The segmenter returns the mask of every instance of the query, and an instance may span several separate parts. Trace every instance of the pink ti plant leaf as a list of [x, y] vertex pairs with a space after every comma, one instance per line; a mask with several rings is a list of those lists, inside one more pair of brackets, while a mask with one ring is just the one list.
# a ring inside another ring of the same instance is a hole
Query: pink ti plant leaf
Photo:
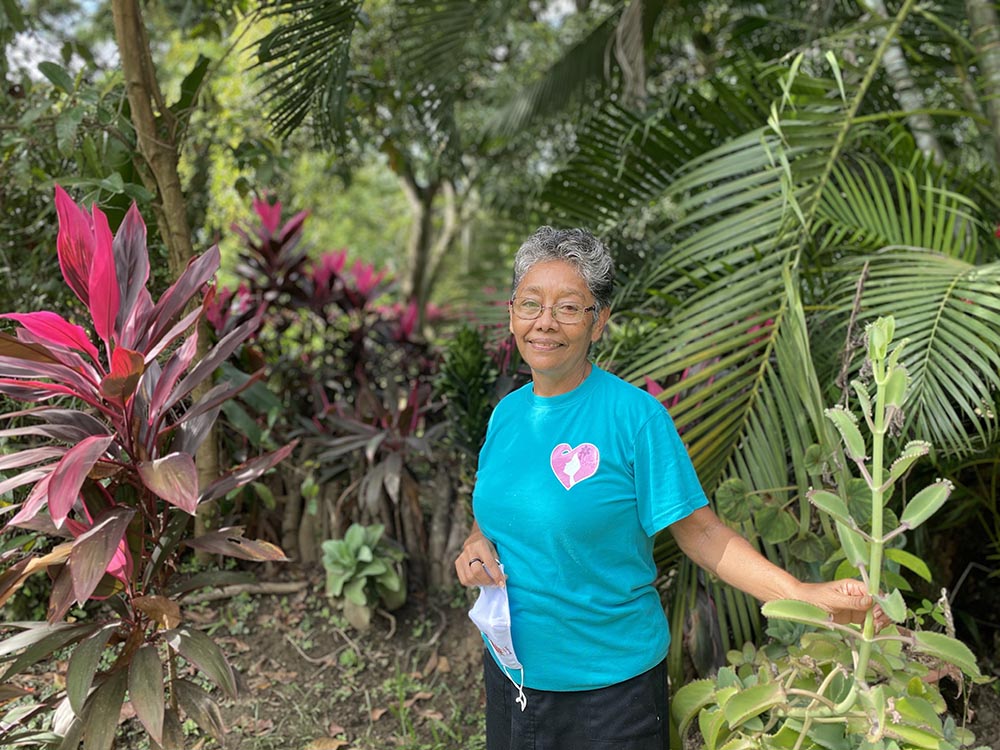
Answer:
[[118, 347], [112, 352], [111, 365], [111, 372], [101, 381], [100, 392], [105, 398], [118, 404], [125, 405], [134, 393], [141, 377], [145, 370], [144, 358], [142, 354], [122, 347]]
[[139, 474], [145, 486], [160, 498], [192, 515], [195, 513], [198, 503], [198, 477], [194, 461], [191, 455], [184, 453], [173, 453], [162, 458], [140, 463], [138, 467]]
[[[61, 186], [55, 185], [55, 200], [59, 223], [59, 230], [57, 238], [57, 248], [60, 265], [64, 278], [79, 299], [89, 307], [90, 278], [91, 266], [97, 242], [95, 236], [95, 219], [72, 200]], [[100, 231], [107, 228], [106, 218]], [[108, 240], [110, 245], [111, 239], [109, 235]]]
[[[120, 291], [116, 272], [111, 233], [109, 228], [106, 233], [95, 233], [96, 241], [89, 276], [89, 305], [96, 333], [104, 343], [109, 356], [111, 355], [112, 341], [117, 339], [115, 324], [120, 306]], [[106, 228], [107, 221], [102, 212], [95, 207], [93, 212], [96, 224], [99, 216]]]
[[39, 338], [43, 344], [47, 343], [59, 346], [63, 346], [80, 351], [88, 355], [94, 363], [99, 365], [99, 353], [82, 327], [70, 323], [56, 313], [45, 311], [28, 313], [11, 313], [0, 315], [0, 318], [11, 319], [18, 323]]
[[124, 537], [135, 510], [116, 505], [104, 513], [92, 524], [84, 524], [71, 519], [66, 520], [67, 528], [76, 539], [69, 557], [68, 564], [72, 577], [74, 597], [80, 605], [90, 598], [105, 572], [112, 575], [127, 585], [131, 577], [133, 565]]
[[146, 227], [135, 203], [133, 203], [115, 235], [113, 243], [113, 254], [119, 291], [120, 305], [115, 325], [119, 344], [130, 347], [134, 344], [126, 338], [126, 332], [132, 328], [129, 324], [136, 316], [137, 308], [141, 307], [140, 300], [144, 293], [147, 301], [149, 297], [146, 287], [148, 282], [150, 269], [146, 241]]
[[48, 498], [49, 512], [56, 527], [61, 528], [69, 512], [78, 498], [84, 481], [91, 470], [115, 439], [112, 435], [88, 437], [68, 450], [56, 467], [49, 478]]

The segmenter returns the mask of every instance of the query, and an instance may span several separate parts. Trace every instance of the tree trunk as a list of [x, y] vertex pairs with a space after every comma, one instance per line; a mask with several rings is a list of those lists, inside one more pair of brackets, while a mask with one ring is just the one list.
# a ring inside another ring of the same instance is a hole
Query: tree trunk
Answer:
[[[161, 234], [168, 250], [168, 261], [171, 277], [177, 279], [194, 255], [187, 215], [187, 207], [178, 172], [177, 118], [165, 103], [159, 87], [140, 7], [137, 0], [112, 0], [111, 5], [116, 38], [139, 152], [152, 177], [159, 200], [156, 204]], [[199, 448], [196, 457], [200, 486], [205, 487], [218, 477], [219, 466], [217, 432], [214, 427]], [[205, 503], [197, 509], [196, 534], [211, 527], [214, 505]], [[202, 358], [208, 349], [208, 329], [203, 320], [199, 326], [198, 353]], [[209, 380], [194, 391], [196, 400], [213, 385]]]
[[966, 0], [966, 7], [971, 29], [971, 39], [978, 53], [978, 66], [981, 73], [980, 79], [988, 118], [995, 162], [1000, 162], [1000, 25], [994, 3], [990, 0]]
[[[926, 107], [926, 99], [914, 80], [901, 46], [897, 40], [892, 40], [886, 50], [882, 63], [891, 82], [902, 110], [914, 113], [907, 116], [907, 121], [919, 149], [936, 163], [940, 163], [945, 160], [945, 155], [942, 147], [934, 134], [933, 122], [930, 117], [922, 112]], [[862, 5], [882, 20], [888, 20], [888, 13], [883, 0], [862, 0]]]

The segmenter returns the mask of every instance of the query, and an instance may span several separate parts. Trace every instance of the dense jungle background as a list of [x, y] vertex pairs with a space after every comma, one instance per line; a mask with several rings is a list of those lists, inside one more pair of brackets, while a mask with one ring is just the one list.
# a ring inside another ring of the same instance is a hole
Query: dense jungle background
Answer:
[[[887, 455], [903, 455], [883, 508], [896, 525], [921, 487], [940, 480], [949, 495], [929, 521], [893, 537], [886, 554], [886, 583], [903, 591], [906, 629], [943, 633], [969, 647], [978, 669], [921, 673], [936, 713], [949, 718], [940, 743], [897, 747], [959, 747], [952, 724], [970, 727], [979, 746], [1000, 748], [1000, 586], [1000, 15], [990, 0], [599, 1], [595, 0], [0, 0], [0, 501], [0, 669], [0, 746], [71, 748], [484, 748], [479, 638], [465, 614], [475, 595], [458, 587], [451, 564], [469, 529], [476, 458], [493, 405], [528, 379], [506, 330], [509, 263], [521, 239], [541, 224], [587, 227], [607, 241], [619, 263], [614, 315], [594, 359], [659, 398], [672, 415], [717, 512], [774, 560], [805, 579], [862, 574], [840, 517], [809, 501], [813, 489], [831, 488], [872, 535], [866, 480], [826, 408], [865, 409], [867, 325], [891, 315], [910, 386], [886, 428]], [[698, 573], [665, 535], [657, 540], [658, 582], [672, 626], [671, 686], [711, 679], [748, 644], [788, 643], [801, 636], [762, 617], [759, 604]], [[696, 720], [686, 746], [715, 747]]]

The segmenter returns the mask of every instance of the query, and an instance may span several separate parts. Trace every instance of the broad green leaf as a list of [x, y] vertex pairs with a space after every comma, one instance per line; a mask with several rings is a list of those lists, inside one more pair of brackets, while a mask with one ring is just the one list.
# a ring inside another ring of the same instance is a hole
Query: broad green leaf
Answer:
[[144, 485], [160, 498], [192, 515], [195, 513], [199, 501], [198, 492], [198, 478], [193, 457], [188, 454], [179, 452], [151, 461], [140, 462], [138, 466], [139, 473]]
[[755, 525], [763, 540], [771, 544], [779, 544], [792, 538], [798, 532], [798, 524], [795, 519], [787, 510], [773, 506], [766, 506], [757, 513], [755, 520]]
[[231, 698], [237, 698], [237, 687], [232, 669], [219, 647], [211, 638], [200, 631], [188, 628], [179, 628], [163, 632], [164, 640], [173, 648], [202, 671]]
[[736, 729], [752, 718], [757, 716], [786, 701], [786, 695], [780, 683], [766, 683], [746, 688], [727, 702], [724, 708], [725, 717], [730, 727]]
[[343, 590], [344, 597], [358, 606], [364, 606], [368, 603], [365, 588], [367, 581], [363, 578], [354, 578], [347, 582]]
[[104, 682], [96, 689], [87, 702], [84, 724], [84, 750], [110, 750], [114, 741], [126, 689], [127, 675], [124, 670], [119, 669], [107, 676]]
[[915, 642], [914, 646], [918, 651], [934, 656], [958, 667], [968, 675], [974, 678], [980, 677], [981, 673], [971, 650], [961, 641], [943, 634], [929, 631], [919, 631], [914, 634]]
[[750, 520], [750, 506], [748, 502], [746, 484], [741, 478], [731, 478], [720, 484], [715, 493], [716, 510], [723, 519], [733, 523], [742, 523]]
[[111, 635], [117, 627], [117, 623], [112, 623], [103, 627], [91, 636], [80, 643], [74, 650], [69, 660], [66, 678], [66, 691], [69, 702], [76, 716], [82, 716], [84, 708], [93, 680], [106, 645]]
[[704, 744], [705, 750], [715, 750], [720, 740], [722, 732], [727, 728], [726, 716], [720, 708], [713, 707], [712, 709], [703, 711], [698, 714], [698, 722], [699, 728]]
[[900, 518], [900, 525], [904, 526], [909, 529], [913, 529], [919, 526], [927, 520], [945, 503], [953, 488], [953, 484], [948, 480], [941, 480], [924, 488], [908, 502]]
[[931, 446], [927, 441], [909, 441], [898, 458], [890, 465], [889, 477], [886, 484], [891, 483], [899, 479], [918, 458], [929, 453]]
[[802, 562], [811, 563], [818, 563], [823, 561], [827, 554], [827, 549], [823, 542], [818, 535], [808, 530], [804, 535], [797, 537], [789, 542], [789, 550], [794, 557]]
[[89, 599], [119, 550], [129, 524], [135, 513], [134, 509], [121, 506], [117, 506], [110, 509], [96, 520], [93, 527], [78, 537], [74, 543], [67, 563], [72, 575], [74, 597], [81, 605]]
[[68, 94], [72, 94], [75, 87], [74, 80], [66, 70], [57, 64], [50, 61], [44, 61], [38, 64], [38, 69], [48, 80]]
[[940, 736], [943, 736], [943, 724], [934, 707], [928, 700], [914, 696], [904, 696], [895, 701], [895, 709], [905, 722], [926, 728]]
[[932, 581], [932, 575], [926, 563], [920, 558], [913, 554], [901, 549], [893, 548], [888, 548], [883, 552], [886, 558], [893, 561], [915, 573], [928, 582]]
[[948, 746], [944, 745], [942, 737], [926, 730], [906, 725], [897, 724], [890, 721], [886, 726], [886, 736], [891, 737], [896, 737], [904, 741], [907, 748], [919, 748], [925, 750], [940, 750]]
[[908, 375], [905, 367], [901, 365], [897, 365], [892, 370], [884, 387], [884, 399], [887, 406], [901, 407], [905, 398], [908, 381]]
[[905, 601], [899, 589], [894, 589], [889, 595], [874, 594], [873, 597], [881, 607], [885, 614], [896, 623], [901, 623], [905, 621], [907, 613]]
[[136, 652], [129, 667], [128, 682], [129, 696], [138, 718], [156, 743], [162, 745], [165, 703], [162, 665], [156, 647], [151, 645], [145, 645]]
[[715, 693], [715, 684], [713, 680], [707, 679], [693, 681], [681, 687], [672, 697], [670, 704], [671, 713], [678, 725], [680, 733], [684, 735], [688, 726], [697, 716], [700, 710], [713, 701]]
[[809, 603], [796, 600], [773, 600], [764, 604], [761, 610], [765, 617], [791, 621], [820, 627], [828, 625], [831, 621], [829, 613], [817, 606]]
[[204, 690], [187, 680], [179, 679], [172, 682], [178, 704], [185, 714], [220, 743], [223, 744], [226, 731], [221, 712], [218, 706]]
[[853, 414], [840, 407], [826, 409], [824, 413], [835, 425], [841, 435], [849, 457], [858, 462], [864, 461], [867, 455], [864, 440], [857, 426], [856, 419]]
[[843, 524], [838, 522], [836, 525], [837, 533], [848, 562], [855, 567], [866, 565], [870, 562], [869, 557], [869, 545], [860, 532], [850, 528]]
[[828, 514], [835, 520], [848, 526], [852, 526], [853, 524], [849, 511], [845, 502], [837, 495], [831, 492], [824, 490], [810, 490], [807, 494], [808, 499], [818, 508]]

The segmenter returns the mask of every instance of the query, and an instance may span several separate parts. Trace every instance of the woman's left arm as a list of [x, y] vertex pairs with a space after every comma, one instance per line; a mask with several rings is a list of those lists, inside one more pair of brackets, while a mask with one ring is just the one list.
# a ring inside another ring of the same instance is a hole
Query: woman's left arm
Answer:
[[710, 508], [703, 507], [668, 527], [682, 551], [694, 562], [727, 583], [764, 602], [776, 599], [792, 599], [809, 602], [831, 613], [836, 621], [862, 623], [873, 602], [862, 582], [854, 579], [843, 579], [821, 583], [806, 583], [799, 580], [761, 555], [746, 539], [722, 522]]

